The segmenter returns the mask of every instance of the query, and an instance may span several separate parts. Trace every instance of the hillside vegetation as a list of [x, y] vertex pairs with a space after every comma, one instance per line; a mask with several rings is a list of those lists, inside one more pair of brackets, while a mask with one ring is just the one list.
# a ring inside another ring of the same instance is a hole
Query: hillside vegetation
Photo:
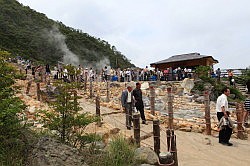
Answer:
[[113, 46], [106, 41], [92, 36], [79, 30], [68, 27], [62, 23], [47, 18], [45, 14], [39, 13], [27, 6], [21, 4], [15, 0], [0, 0], [0, 49], [5, 50], [15, 55], [19, 55], [25, 58], [44, 63], [55, 63], [58, 61], [63, 61], [66, 63], [72, 63], [76, 65], [81, 64], [96, 64], [101, 61], [110, 61], [110, 65], [115, 68], [120, 67], [122, 68], [134, 66], [122, 53], [116, 50], [115, 46]]

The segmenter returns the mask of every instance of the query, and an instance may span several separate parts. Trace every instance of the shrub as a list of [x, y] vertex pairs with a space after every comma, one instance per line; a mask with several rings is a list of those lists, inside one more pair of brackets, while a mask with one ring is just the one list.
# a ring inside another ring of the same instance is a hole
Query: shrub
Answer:
[[92, 166], [97, 166], [101, 165], [106, 166], [130, 166], [135, 165], [140, 163], [140, 161], [136, 161], [135, 157], [134, 159], [134, 154], [136, 147], [136, 146], [129, 144], [129, 143], [124, 137], [118, 136], [112, 140], [105, 151], [99, 154], [87, 154], [89, 155], [88, 157], [89, 161], [87, 161], [88, 164]]
[[58, 131], [60, 137], [62, 142], [69, 144], [75, 147], [84, 144], [84, 143], [80, 141], [84, 141], [81, 136], [84, 135], [84, 128], [89, 124], [96, 121], [97, 119], [93, 116], [92, 116], [87, 113], [82, 114], [78, 114], [78, 111], [80, 111], [82, 107], [79, 107], [79, 102], [77, 101], [77, 97], [74, 93], [76, 86], [76, 85], [72, 83], [70, 84], [62, 82], [58, 82], [56, 85], [58, 89], [59, 93], [56, 96], [56, 101], [51, 103], [51, 107], [55, 110], [51, 112], [44, 112], [45, 116], [43, 120], [45, 124], [45, 127], [48, 127], [49, 129]]
[[22, 165], [24, 158], [22, 153], [21, 153], [24, 147], [22, 141], [19, 139], [23, 138], [22, 131], [23, 126], [20, 124], [20, 120], [17, 115], [25, 108], [25, 106], [22, 101], [18, 98], [14, 96], [15, 92], [15, 89], [13, 89], [15, 71], [14, 68], [9, 65], [5, 60], [9, 55], [9, 53], [4, 51], [0, 51], [0, 141], [0, 165], [11, 165], [15, 164]]

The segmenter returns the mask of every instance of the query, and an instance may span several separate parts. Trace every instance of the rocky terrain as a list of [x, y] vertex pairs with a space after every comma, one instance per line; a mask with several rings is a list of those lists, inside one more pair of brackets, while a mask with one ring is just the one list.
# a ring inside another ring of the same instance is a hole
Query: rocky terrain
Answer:
[[[217, 125], [217, 121], [214, 102], [210, 102], [212, 132], [212, 136], [206, 136], [205, 134], [204, 105], [202, 96], [195, 97], [187, 95], [183, 95], [183, 88], [181, 88], [179, 83], [171, 83], [173, 88], [173, 94], [174, 98], [173, 103], [175, 132], [177, 136], [177, 141], [178, 157], [180, 165], [195, 165], [202, 162], [209, 163], [213, 161], [217, 164], [221, 162], [216, 153], [227, 152], [227, 147], [223, 147], [217, 143], [217, 138], [218, 132]], [[103, 136], [105, 135], [103, 142], [107, 143], [111, 140], [113, 135], [121, 134], [128, 138], [133, 136], [133, 130], [126, 130], [125, 123], [125, 116], [120, 105], [120, 96], [122, 91], [126, 87], [125, 83], [112, 82], [110, 85], [109, 96], [107, 100], [107, 83], [102, 82], [102, 83], [93, 82], [93, 92], [94, 96], [90, 98], [89, 82], [86, 91], [82, 90], [78, 90], [78, 94], [81, 98], [79, 99], [80, 105], [83, 109], [79, 113], [88, 112], [95, 114], [95, 96], [99, 93], [101, 100], [102, 126], [98, 128], [96, 124], [91, 124], [86, 128], [86, 132], [91, 133], [97, 133]], [[155, 88], [156, 96], [155, 104], [156, 116], [150, 115], [149, 93], [148, 83], [146, 82], [142, 84], [146, 115], [149, 125], [141, 125], [141, 136], [148, 135], [152, 132], [152, 120], [157, 117], [161, 122], [161, 151], [166, 151], [166, 130], [168, 122], [167, 97], [166, 89], [169, 84], [163, 83], [157, 88]], [[36, 85], [33, 81], [29, 94], [25, 93], [27, 86], [27, 80], [17, 80], [17, 83], [20, 87], [20, 93], [16, 95], [21, 98], [28, 106], [24, 113], [19, 117], [27, 117], [27, 123], [31, 125], [31, 129], [38, 131], [45, 131], [47, 130], [40, 121], [43, 116], [40, 110], [52, 111], [45, 100], [37, 101], [36, 90]], [[235, 151], [243, 155], [249, 154], [250, 150], [250, 140], [241, 140], [235, 139], [237, 130], [235, 129], [232, 137]], [[141, 141], [141, 146], [153, 148], [153, 139], [152, 135]], [[240, 165], [248, 165], [249, 159], [238, 157], [239, 154], [235, 153], [230, 157], [239, 159], [242, 164]], [[41, 83], [41, 89], [46, 95], [48, 88], [45, 83]], [[232, 112], [232, 119], [236, 121], [235, 108], [231, 108]], [[245, 132], [245, 139], [246, 139], [250, 132], [246, 127]], [[225, 165], [231, 165], [231, 159], [228, 159]], [[210, 155], [214, 157], [209, 157]]]

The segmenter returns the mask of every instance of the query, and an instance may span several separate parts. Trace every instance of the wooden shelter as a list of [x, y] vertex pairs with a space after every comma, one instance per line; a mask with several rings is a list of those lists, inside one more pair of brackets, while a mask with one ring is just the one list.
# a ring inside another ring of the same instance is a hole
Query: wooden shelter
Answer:
[[189, 53], [187, 54], [175, 55], [167, 59], [153, 63], [150, 64], [151, 67], [155, 67], [155, 69], [163, 70], [167, 68], [171, 67], [174, 69], [179, 67], [184, 68], [184, 67], [189, 68], [193, 68], [197, 66], [212, 66], [217, 63], [218, 63], [218, 60], [216, 60], [211, 56], [204, 55], [200, 55], [200, 53]]

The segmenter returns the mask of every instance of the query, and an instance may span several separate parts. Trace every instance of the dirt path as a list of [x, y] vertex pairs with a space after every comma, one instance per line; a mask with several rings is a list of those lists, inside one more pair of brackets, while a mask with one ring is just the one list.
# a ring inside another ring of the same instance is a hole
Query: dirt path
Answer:
[[[241, 140], [233, 138], [232, 137], [231, 141], [234, 145], [231, 147], [225, 146], [218, 143], [218, 138], [212, 136], [208, 136], [201, 134], [190, 132], [181, 132], [183, 131], [175, 131], [177, 138], [178, 161], [180, 166], [195, 166], [206, 165], [221, 166], [219, 165], [228, 166], [250, 166], [250, 160], [249, 156], [250, 152], [250, 140]], [[126, 130], [125, 123], [125, 117], [124, 113], [117, 113], [119, 114], [114, 114], [103, 116], [103, 122], [105, 127], [110, 129], [115, 128], [121, 129], [120, 132], [124, 134], [128, 137], [133, 135], [133, 130]], [[95, 113], [95, 104], [89, 102], [82, 98], [80, 101], [84, 112], [88, 112]], [[161, 152], [166, 151], [166, 142], [165, 144], [166, 135], [164, 130], [164, 126], [161, 126]], [[148, 125], [141, 125], [141, 135], [152, 132], [152, 128], [153, 126], [150, 120]], [[141, 144], [143, 146], [148, 146], [153, 147], [153, 137], [151, 137], [142, 141]], [[117, 110], [113, 110], [105, 107], [101, 107], [101, 112], [104, 113], [117, 112]], [[98, 127], [94, 128], [98, 131]]]

